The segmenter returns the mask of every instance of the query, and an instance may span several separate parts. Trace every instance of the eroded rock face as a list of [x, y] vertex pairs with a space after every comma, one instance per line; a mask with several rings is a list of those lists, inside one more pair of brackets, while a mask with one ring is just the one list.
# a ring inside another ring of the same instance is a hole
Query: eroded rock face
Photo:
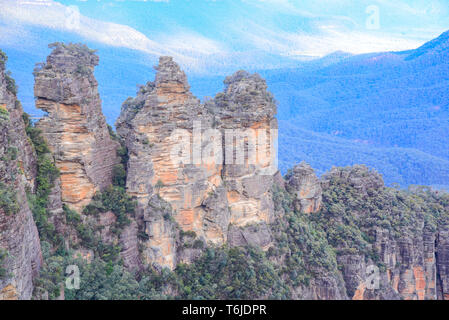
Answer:
[[142, 264], [140, 259], [140, 255], [138, 245], [138, 226], [135, 220], [131, 219], [131, 224], [125, 227], [122, 231], [120, 237], [120, 241], [121, 251], [120, 255], [123, 259], [124, 265], [128, 270], [137, 270], [141, 269]]
[[296, 289], [293, 296], [294, 299], [307, 300], [348, 300], [344, 287], [344, 282], [340, 279], [332, 275], [320, 275], [315, 278], [311, 279], [311, 280], [308, 286], [301, 286]]
[[164, 267], [175, 268], [177, 261], [177, 257], [176, 253], [177, 249], [177, 232], [175, 222], [173, 218], [171, 205], [160, 196], [158, 195], [153, 195], [149, 201], [149, 207], [144, 217], [145, 229], [145, 234], [148, 235], [149, 240], [144, 242], [143, 257], [145, 265], [152, 265]]
[[449, 300], [449, 226], [441, 229], [436, 237], [436, 256], [437, 278], [437, 283], [436, 281], [438, 299]]
[[[138, 223], [145, 226], [149, 240], [144, 242], [144, 256], [147, 264], [151, 262], [172, 268], [176, 265], [178, 248], [177, 241], [173, 241], [177, 226], [184, 232], [193, 232], [202, 241], [220, 245], [228, 240], [228, 229], [231, 224], [240, 228], [265, 223], [259, 230], [267, 230], [266, 225], [272, 218], [272, 203], [269, 193], [275, 172], [268, 172], [274, 152], [263, 154], [263, 158], [257, 158], [254, 164], [228, 164], [225, 160], [225, 131], [231, 129], [259, 129], [267, 131], [278, 126], [274, 117], [276, 109], [271, 95], [266, 92], [266, 83], [258, 76], [240, 72], [226, 79], [226, 91], [204, 105], [190, 93], [186, 76], [170, 57], [160, 57], [155, 81], [141, 87], [136, 97], [128, 99], [123, 105], [121, 115], [117, 122], [117, 131], [124, 140], [129, 152], [127, 176], [127, 191], [138, 199]], [[154, 206], [154, 194], [170, 205], [170, 210], [161, 209], [159, 205]], [[270, 143], [270, 133], [262, 143]], [[266, 239], [258, 241], [267, 246]]]
[[111, 184], [113, 167], [119, 162], [116, 153], [119, 144], [111, 139], [106, 122], [101, 110], [101, 102], [93, 72], [94, 68], [98, 63], [99, 59], [91, 50], [82, 45], [72, 45], [56, 44], [51, 46], [53, 50], [40, 70], [35, 71], [35, 88], [36, 106], [49, 114], [38, 122], [36, 126], [41, 129], [55, 159], [55, 163], [60, 171], [61, 196], [64, 203], [79, 211], [89, 203], [95, 192], [104, 188]]
[[6, 276], [0, 279], [0, 300], [7, 299], [30, 299], [33, 291], [33, 279], [39, 271], [42, 261], [41, 251], [38, 233], [32, 214], [28, 204], [25, 190], [29, 187], [30, 191], [34, 189], [34, 182], [36, 175], [36, 156], [25, 132], [25, 125], [22, 118], [23, 110], [15, 95], [10, 89], [11, 79], [7, 79], [3, 62], [0, 67], [0, 189], [2, 206], [0, 206], [0, 250], [8, 252], [4, 265]]
[[422, 234], [412, 238], [406, 237], [398, 241], [389, 236], [385, 231], [379, 230], [376, 236], [375, 248], [380, 252], [380, 258], [383, 264], [385, 264], [386, 271], [380, 273], [379, 288], [373, 289], [369, 288], [365, 280], [367, 277], [366, 268], [369, 264], [376, 265], [373, 261], [368, 260], [365, 264], [365, 257], [360, 261], [360, 257], [351, 255], [339, 257], [339, 261], [344, 267], [343, 273], [348, 291], [349, 296], [356, 300], [367, 300], [371, 299], [392, 300], [396, 299], [415, 300], [433, 300], [437, 299], [436, 266], [434, 246], [434, 234]]
[[[239, 71], [225, 79], [225, 91], [216, 95], [213, 104], [207, 104], [208, 108], [212, 110], [218, 127], [223, 134], [224, 140], [223, 148], [224, 164], [222, 176], [226, 187], [226, 192], [230, 213], [230, 222], [233, 227], [245, 228], [250, 225], [266, 224], [256, 229], [266, 234], [263, 230], [267, 230], [266, 225], [272, 222], [274, 210], [270, 192], [274, 180], [276, 157], [277, 121], [275, 117], [276, 111], [276, 105], [272, 96], [267, 90], [267, 86], [264, 80], [257, 74], [250, 74], [244, 71]], [[239, 153], [237, 147], [241, 147], [244, 153]], [[229, 230], [235, 237], [235, 228]], [[266, 235], [262, 235], [263, 241], [267, 240]], [[268, 248], [268, 242], [263, 246]]]
[[[170, 57], [161, 57], [157, 71], [156, 80], [141, 88], [135, 99], [129, 99], [124, 103], [121, 115], [117, 122], [117, 131], [124, 139], [129, 152], [127, 183], [127, 192], [136, 197], [138, 202], [137, 217], [141, 225], [144, 223], [151, 239], [144, 245], [147, 247], [145, 260], [160, 263], [164, 266], [175, 267], [176, 245], [173, 237], [174, 233], [172, 223], [166, 218], [161, 218], [165, 214], [174, 219], [183, 230], [194, 231], [201, 237], [216, 229], [215, 225], [209, 228], [203, 224], [205, 212], [202, 208], [203, 203], [221, 184], [220, 167], [213, 165], [206, 167], [199, 164], [179, 164], [172, 159], [171, 152], [179, 142], [176, 130], [183, 130], [181, 136], [187, 139], [186, 143], [190, 145], [193, 133], [194, 121], [198, 121], [200, 125], [206, 128], [210, 126], [212, 119], [196, 98], [190, 93], [186, 76]], [[161, 213], [159, 209], [153, 211], [150, 201], [156, 192], [161, 199], [169, 204], [172, 210]], [[223, 242], [223, 237], [218, 234], [213, 240]], [[227, 220], [217, 216], [218, 221]]]
[[322, 192], [320, 182], [311, 166], [304, 162], [302, 162], [295, 166], [286, 176], [286, 188], [290, 193], [294, 195], [294, 203], [296, 210], [305, 213], [312, 213], [316, 212], [321, 208]]
[[241, 227], [230, 225], [228, 233], [228, 241], [231, 246], [242, 246], [240, 247], [249, 246], [256, 247], [264, 249], [268, 249], [272, 243], [272, 237], [270, 229], [266, 223], [260, 223], [256, 224], [251, 224], [247, 226]]
[[[366, 248], [364, 254], [347, 252], [347, 249], [337, 248], [337, 260], [343, 276], [348, 297], [357, 300], [380, 299], [430, 300], [447, 298], [448, 286], [448, 265], [447, 226], [444, 222], [430, 223], [424, 218], [432, 219], [416, 204], [413, 212], [407, 212], [408, 207], [399, 205], [400, 201], [407, 201], [400, 197], [395, 199], [396, 193], [391, 189], [386, 191], [381, 174], [369, 171], [365, 166], [355, 166], [351, 168], [335, 168], [329, 173], [323, 176], [322, 184], [324, 191], [333, 183], [342, 184], [347, 188], [345, 194], [338, 194], [351, 210], [346, 212], [354, 218], [351, 223], [344, 219], [342, 221], [348, 225], [356, 223], [366, 236], [374, 240]], [[381, 224], [382, 216], [375, 215], [379, 210], [394, 216], [392, 222], [387, 222], [385, 218]], [[336, 222], [341, 223], [337, 215], [328, 216], [330, 225]], [[351, 241], [349, 236], [347, 240], [356, 248], [356, 243]], [[364, 199], [369, 205], [365, 206], [360, 199]], [[389, 207], [394, 200], [396, 207]], [[398, 208], [405, 211], [398, 212]], [[375, 272], [379, 276], [372, 276]], [[395, 227], [390, 226], [394, 223]]]

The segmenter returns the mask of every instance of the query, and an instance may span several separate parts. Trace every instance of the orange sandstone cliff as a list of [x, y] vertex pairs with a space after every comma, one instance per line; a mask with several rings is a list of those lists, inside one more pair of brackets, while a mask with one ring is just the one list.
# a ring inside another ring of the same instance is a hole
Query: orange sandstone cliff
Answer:
[[106, 122], [101, 110], [101, 101], [93, 71], [99, 60], [93, 51], [82, 45], [74, 45], [54, 44], [52, 53], [48, 56], [47, 61], [40, 69], [35, 71], [35, 87], [36, 107], [48, 113], [36, 125], [42, 132], [54, 156], [56, 165], [60, 172], [60, 186], [62, 202], [79, 211], [90, 202], [95, 192], [103, 189], [111, 184], [113, 168], [119, 161], [116, 155], [117, 143], [111, 139]]
[[[264, 150], [263, 159], [248, 160], [248, 148], [243, 147], [243, 162], [237, 165], [226, 159], [226, 130], [243, 131], [254, 128], [266, 132], [263, 143], [270, 147], [270, 129], [277, 129], [277, 123], [274, 117], [276, 109], [273, 99], [267, 91], [265, 82], [258, 76], [240, 72], [225, 80], [226, 90], [215, 99], [203, 104], [190, 93], [186, 75], [170, 57], [161, 57], [157, 68], [156, 80], [140, 88], [136, 98], [130, 98], [123, 105], [121, 116], [117, 122], [117, 131], [124, 140], [129, 152], [127, 191], [138, 198], [139, 206], [139, 220], [149, 238], [145, 245], [144, 255], [146, 261], [173, 268], [179, 260], [187, 259], [190, 254], [180, 253], [174, 231], [176, 224], [184, 234], [189, 232], [202, 242], [220, 245], [229, 241], [232, 245], [258, 244], [267, 249], [271, 241], [270, 232], [267, 225], [273, 217], [273, 205], [269, 193], [276, 170], [270, 167], [274, 162], [275, 149]], [[166, 203], [171, 208], [165, 217], [159, 214], [161, 202]], [[261, 224], [258, 232], [248, 227]], [[236, 142], [230, 142], [231, 154]], [[259, 233], [259, 235], [249, 235], [245, 237], [246, 233]], [[249, 142], [237, 137], [237, 141]], [[257, 139], [253, 145], [257, 149]]]

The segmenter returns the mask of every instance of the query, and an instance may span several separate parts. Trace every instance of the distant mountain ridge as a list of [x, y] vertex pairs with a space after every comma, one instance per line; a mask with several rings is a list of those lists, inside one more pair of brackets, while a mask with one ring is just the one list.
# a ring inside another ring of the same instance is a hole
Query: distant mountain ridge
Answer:
[[[269, 88], [279, 103], [278, 119], [283, 123], [280, 127], [280, 167], [285, 174], [287, 168], [302, 160], [308, 161], [320, 174], [330, 169], [332, 165], [345, 166], [362, 162], [382, 173], [387, 184], [396, 182], [402, 185], [419, 184], [447, 187], [449, 179], [449, 150], [448, 146], [449, 126], [449, 108], [448, 104], [449, 66], [449, 31], [439, 37], [414, 50], [353, 55], [342, 52], [336, 52], [320, 59], [309, 61], [298, 61], [295, 69], [257, 70], [267, 81]], [[103, 104], [103, 110], [109, 124], [114, 124], [123, 101], [129, 96], [134, 96], [136, 83], [145, 84], [147, 79], [154, 76], [152, 68], [157, 58], [126, 49], [90, 45], [98, 50], [100, 62], [95, 74], [99, 82], [99, 90]], [[33, 77], [31, 73], [36, 62], [43, 61], [49, 50], [44, 45], [31, 52], [18, 48], [3, 47], [9, 56], [9, 66], [19, 86], [19, 96], [26, 112], [37, 113], [32, 95]], [[194, 95], [201, 99], [223, 89], [224, 76], [189, 75], [189, 81]], [[45, 33], [46, 43], [69, 37], [71, 42], [81, 42], [81, 39], [51, 31]]]
[[428, 53], [432, 54], [436, 54], [441, 53], [444, 55], [448, 55], [449, 41], [449, 31], [442, 34], [437, 38], [426, 43], [422, 46], [415, 50], [408, 51], [411, 53], [407, 56], [406, 60], [411, 60], [415, 58], [419, 57]]
[[[366, 163], [383, 173], [388, 183], [398, 182], [402, 185], [415, 184], [447, 185], [449, 178], [449, 95], [447, 88], [449, 84], [449, 33], [446, 32], [436, 39], [429, 42], [417, 49], [405, 52], [387, 52], [352, 56], [310, 72], [301, 70], [285, 71], [266, 75], [270, 88], [279, 102], [279, 117], [282, 122], [280, 136], [281, 159], [280, 164], [283, 171], [297, 161], [304, 159], [308, 161], [320, 172], [327, 170], [330, 163], [337, 165], [349, 165], [359, 162]], [[297, 153], [282, 152], [282, 150], [301, 150]]]

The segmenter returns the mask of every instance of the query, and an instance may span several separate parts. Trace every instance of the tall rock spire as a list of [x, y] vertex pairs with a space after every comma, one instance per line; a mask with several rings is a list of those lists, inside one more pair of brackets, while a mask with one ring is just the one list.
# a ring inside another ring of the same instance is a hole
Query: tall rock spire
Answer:
[[[198, 241], [220, 245], [229, 242], [233, 245], [258, 245], [267, 249], [272, 239], [266, 224], [272, 220], [272, 203], [269, 193], [273, 179], [272, 174], [258, 175], [269, 163], [256, 162], [248, 168], [245, 164], [232, 166], [224, 163], [226, 129], [244, 130], [254, 128], [268, 131], [277, 127], [274, 117], [276, 108], [270, 94], [266, 90], [266, 83], [258, 76], [240, 72], [225, 81], [227, 89], [215, 99], [203, 104], [190, 93], [186, 75], [170, 57], [160, 57], [155, 80], [141, 87], [135, 98], [129, 98], [123, 105], [121, 114], [116, 124], [119, 135], [124, 139], [130, 155], [128, 164], [127, 191], [138, 198], [141, 230], [150, 237], [144, 244], [144, 255], [146, 262], [174, 268], [179, 261], [189, 261], [195, 250], [182, 245], [183, 237], [176, 236], [179, 230], [194, 236]], [[182, 149], [183, 161], [173, 160], [173, 150]]]
[[[272, 95], [267, 90], [266, 82], [257, 74], [252, 74], [241, 70], [224, 79], [225, 91], [216, 95], [211, 107], [215, 116], [217, 126], [224, 134], [224, 165], [222, 175], [226, 188], [226, 195], [230, 212], [229, 242], [234, 245], [257, 245], [266, 249], [271, 243], [270, 231], [267, 225], [274, 220], [274, 210], [270, 192], [274, 182], [273, 175], [277, 172], [276, 161], [277, 121], [275, 117], [276, 111], [276, 104]], [[234, 148], [240, 143], [243, 150], [241, 160]], [[231, 132], [232, 136], [227, 135]]]
[[37, 123], [47, 141], [55, 159], [56, 165], [61, 173], [61, 193], [63, 202], [75, 209], [80, 210], [89, 203], [95, 192], [104, 188], [111, 184], [113, 168], [119, 161], [116, 155], [118, 143], [112, 140], [104, 117], [101, 110], [101, 101], [93, 71], [99, 60], [92, 50], [83, 45], [57, 43], [49, 46], [54, 49], [40, 70], [35, 71], [35, 88], [36, 106], [48, 114]]
[[204, 204], [207, 198], [221, 186], [220, 166], [212, 165], [208, 167], [191, 163], [181, 164], [173, 160], [170, 153], [179, 143], [177, 130], [183, 130], [183, 137], [190, 152], [194, 134], [193, 130], [195, 122], [205, 128], [211, 126], [212, 118], [208, 112], [190, 92], [186, 76], [171, 57], [160, 57], [155, 80], [140, 88], [136, 98], [127, 100], [123, 105], [121, 115], [116, 124], [118, 133], [124, 139], [129, 152], [127, 183], [127, 191], [139, 200], [138, 216], [141, 227], [149, 236], [149, 240], [144, 243], [144, 256], [148, 263], [154, 263], [172, 268], [177, 265], [176, 224], [184, 231], [192, 231], [204, 239], [220, 243], [225, 242], [225, 232], [219, 224], [227, 221], [225, 211], [223, 217], [217, 212], [215, 217], [207, 217]]

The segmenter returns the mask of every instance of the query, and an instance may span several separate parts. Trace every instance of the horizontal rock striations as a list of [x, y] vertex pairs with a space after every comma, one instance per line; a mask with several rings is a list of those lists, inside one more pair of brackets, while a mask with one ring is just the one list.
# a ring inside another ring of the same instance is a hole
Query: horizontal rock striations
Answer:
[[230, 214], [229, 240], [231, 245], [255, 245], [267, 249], [271, 243], [270, 232], [266, 225], [273, 221], [274, 210], [270, 192], [274, 181], [273, 176], [276, 172], [276, 144], [277, 134], [276, 105], [273, 97], [267, 90], [267, 86], [264, 80], [257, 74], [250, 74], [244, 71], [238, 71], [224, 80], [225, 88], [224, 93], [219, 93], [212, 102], [205, 104], [212, 111], [217, 128], [221, 131], [224, 138], [223, 148], [224, 164], [222, 172]]
[[101, 102], [94, 74], [94, 67], [98, 65], [99, 59], [93, 52], [85, 46], [72, 44], [68, 45], [58, 43], [49, 46], [54, 49], [41, 68], [35, 71], [35, 87], [36, 107], [48, 113], [36, 125], [42, 132], [54, 156], [56, 165], [60, 171], [60, 183], [62, 202], [79, 211], [88, 204], [96, 191], [101, 190], [111, 184], [113, 167], [119, 162], [116, 153], [119, 144], [111, 139], [106, 122], [101, 110]]
[[[171, 57], [160, 57], [155, 80], [139, 88], [136, 97], [125, 100], [117, 124], [118, 137], [106, 124], [93, 71], [99, 61], [94, 52], [82, 45], [55, 43], [46, 63], [35, 69], [36, 106], [47, 113], [34, 127], [30, 121], [25, 125], [14, 82], [5, 70], [4, 57], [0, 51], [0, 299], [31, 299], [34, 285], [34, 298], [93, 297], [90, 284], [72, 292], [64, 291], [63, 274], [67, 263], [79, 261], [84, 273], [92, 267], [91, 281], [103, 289], [98, 297], [111, 297], [162, 298], [209, 297], [299, 299], [405, 299], [410, 300], [449, 299], [449, 195], [421, 187], [402, 190], [386, 187], [381, 175], [363, 166], [335, 168], [318, 179], [311, 166], [303, 162], [295, 166], [283, 177], [276, 168], [277, 131], [276, 104], [260, 75], [239, 71], [226, 78], [224, 91], [203, 103], [192, 95], [185, 74]], [[46, 260], [42, 263], [40, 241], [42, 241]]]
[[[209, 232], [203, 228], [201, 206], [208, 194], [217, 186], [221, 184], [218, 168], [212, 165], [210, 169], [192, 164], [181, 165], [172, 159], [171, 152], [178, 145], [181, 137], [189, 146], [193, 131], [194, 120], [207, 127], [211, 122], [211, 117], [190, 92], [186, 76], [170, 57], [162, 57], [158, 66], [155, 82], [150, 82], [140, 89], [136, 98], [127, 100], [123, 105], [122, 112], [116, 124], [119, 135], [124, 139], [129, 155], [127, 174], [127, 192], [136, 197], [139, 203], [137, 217], [150, 239], [144, 244], [144, 260], [173, 268], [176, 264], [176, 244], [174, 240], [175, 233], [172, 219], [176, 220], [182, 229], [196, 232], [200, 235]], [[175, 133], [182, 129], [181, 136]], [[170, 211], [165, 204], [169, 204]]]
[[[171, 268], [176, 265], [177, 243], [174, 239], [174, 223], [184, 232], [192, 232], [202, 241], [220, 245], [232, 239], [231, 244], [240, 245], [251, 243], [268, 247], [270, 242], [269, 232], [264, 227], [261, 236], [245, 237], [243, 229], [250, 225], [269, 222], [272, 217], [272, 203], [269, 193], [274, 173], [268, 172], [274, 152], [264, 151], [263, 158], [256, 158], [252, 163], [248, 163], [248, 150], [244, 155], [242, 164], [226, 163], [226, 132], [250, 129], [259, 129], [265, 133], [263, 143], [270, 143], [270, 128], [277, 128], [274, 117], [276, 110], [272, 97], [266, 90], [266, 83], [258, 76], [240, 72], [226, 79], [226, 91], [204, 105], [190, 93], [186, 77], [171, 57], [160, 57], [155, 81], [141, 87], [136, 97], [128, 99], [123, 105], [121, 115], [117, 122], [117, 130], [129, 151], [129, 159], [127, 171], [127, 191], [139, 200], [140, 225], [145, 225], [149, 238], [145, 245], [146, 259]], [[155, 194], [170, 206], [170, 210], [165, 210], [165, 217], [156, 209], [152, 208]], [[246, 151], [248, 145], [256, 149], [258, 140], [250, 141], [243, 135], [236, 140]], [[235, 153], [232, 148], [236, 142], [231, 142], [231, 153]]]

